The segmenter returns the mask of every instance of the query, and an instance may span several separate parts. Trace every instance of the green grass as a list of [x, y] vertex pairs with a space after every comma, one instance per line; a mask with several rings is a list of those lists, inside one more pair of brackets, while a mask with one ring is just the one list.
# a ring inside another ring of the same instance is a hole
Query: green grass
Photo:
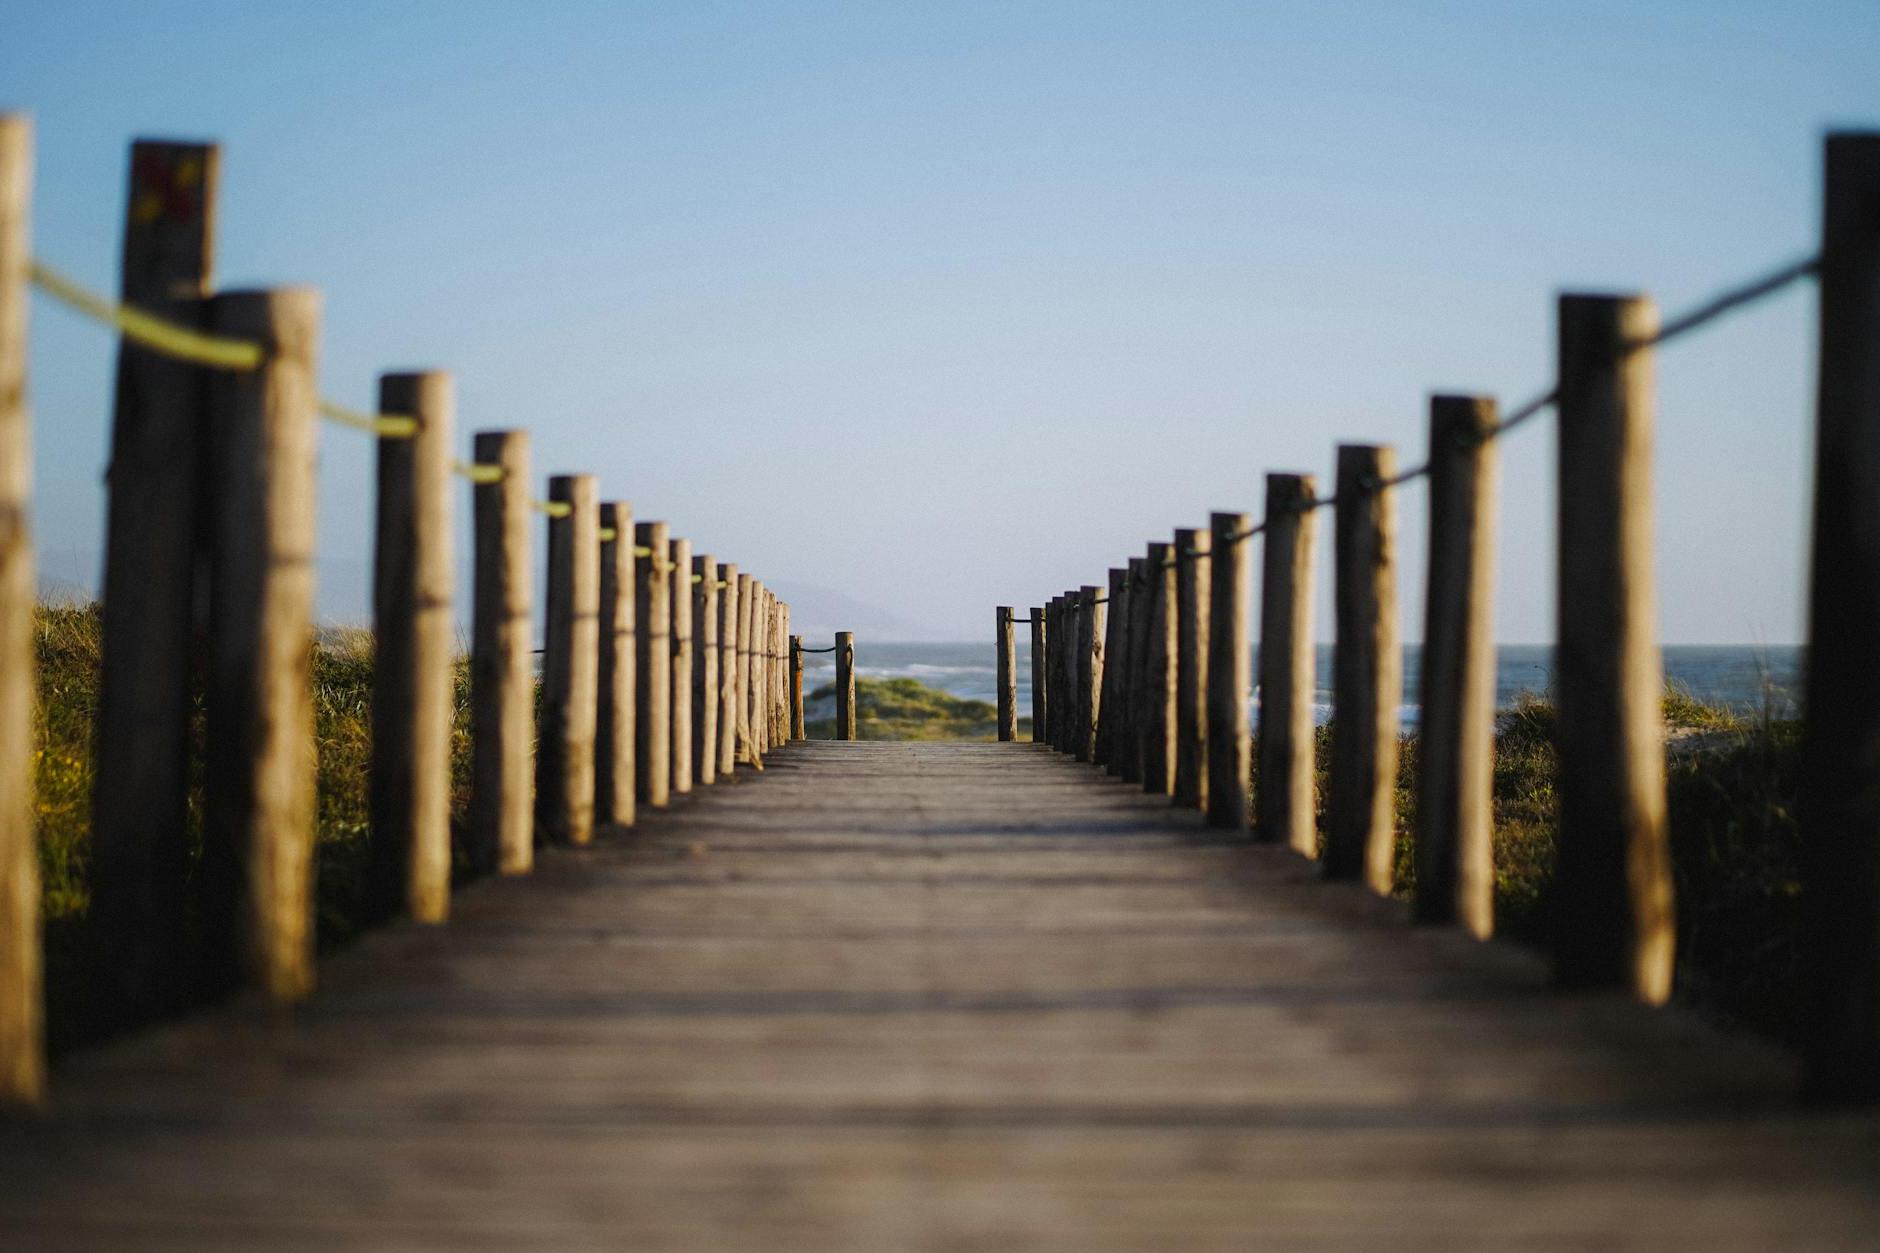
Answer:
[[[911, 678], [882, 679], [858, 677], [856, 681], [857, 738], [864, 740], [994, 740], [997, 733], [997, 709], [989, 702], [955, 697]], [[827, 683], [808, 694], [805, 707], [816, 716], [806, 717], [805, 728], [808, 739], [834, 738], [834, 683]], [[1020, 720], [1019, 738], [1029, 738], [1029, 718]]]

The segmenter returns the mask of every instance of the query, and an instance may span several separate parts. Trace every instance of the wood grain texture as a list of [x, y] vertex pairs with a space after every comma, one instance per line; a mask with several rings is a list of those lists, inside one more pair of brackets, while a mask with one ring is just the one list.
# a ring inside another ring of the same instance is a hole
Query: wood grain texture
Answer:
[[804, 638], [800, 635], [790, 635], [790, 668], [789, 685], [791, 738], [796, 741], [806, 738], [804, 698]]
[[1031, 743], [1046, 742], [1047, 737], [1045, 729], [1049, 702], [1047, 669], [1048, 643], [1046, 609], [1042, 606], [1033, 606], [1029, 613], [1032, 713]]
[[670, 707], [669, 717], [671, 790], [674, 795], [685, 795], [693, 790], [693, 671], [694, 667], [692, 573], [693, 565], [690, 540], [675, 537], [669, 540], [669, 607], [670, 654], [665, 663], [670, 671], [669, 687]]
[[478, 882], [460, 894], [449, 929], [391, 926], [327, 962], [320, 994], [286, 1024], [243, 1002], [59, 1064], [52, 1118], [0, 1126], [0, 1223], [10, 1249], [231, 1249], [1040, 1250], [1652, 1249], [1679, 1252], [1866, 1248], [1880, 1219], [1880, 1121], [1870, 1114], [1825, 1117], [1793, 1106], [1794, 1060], [1675, 1011], [1650, 1012], [1619, 993], [1559, 993], [1532, 952], [1443, 928], [1409, 928], [1401, 905], [1323, 880], [1287, 849], [1209, 834], [1197, 817], [1044, 751], [1010, 745], [812, 742], [777, 750], [765, 770], [584, 849], [547, 848], [534, 877]]
[[1131, 558], [1125, 568], [1109, 568], [1101, 651], [1106, 663], [1100, 669], [1101, 678], [1097, 703], [1102, 714], [1093, 737], [1093, 762], [1104, 766], [1108, 774], [1133, 780], [1140, 767], [1131, 748], [1132, 729], [1126, 696], [1130, 654], [1133, 646], [1132, 627], [1132, 584], [1139, 576], [1140, 558]]
[[548, 500], [569, 505], [569, 514], [548, 520], [546, 596], [536, 772], [536, 831], [543, 841], [582, 845], [593, 837], [599, 656], [600, 576], [598, 482], [592, 474], [552, 475], [548, 482]]
[[752, 721], [752, 693], [756, 680], [756, 664], [752, 642], [759, 584], [751, 574], [740, 573], [738, 586], [737, 673], [737, 725], [738, 761], [761, 767], [762, 758], [756, 743]]
[[1134, 693], [1130, 702], [1140, 760], [1140, 781], [1146, 794], [1167, 795], [1172, 791], [1177, 743], [1176, 718], [1176, 651], [1178, 631], [1176, 620], [1176, 564], [1171, 543], [1150, 543], [1142, 567], [1141, 652], [1134, 669]]
[[472, 715], [473, 767], [469, 851], [472, 870], [478, 873], [526, 874], [533, 866], [534, 673], [531, 651], [533, 585], [529, 558], [531, 529], [529, 437], [526, 431], [478, 431], [473, 445], [477, 463], [500, 466], [504, 472], [497, 482], [474, 484], [475, 552], [472, 653]]
[[835, 665], [836, 669], [835, 690], [835, 736], [837, 740], [852, 741], [857, 738], [858, 713], [856, 702], [854, 632], [837, 632], [835, 639]]
[[693, 556], [691, 592], [693, 623], [692, 709], [693, 725], [692, 746], [693, 776], [697, 785], [710, 785], [716, 782], [719, 755], [718, 721], [720, 704], [720, 685], [718, 671], [720, 666], [718, 564], [709, 553]]
[[[995, 662], [997, 739], [1003, 742], [1014, 742], [1017, 737], [1016, 641], [1014, 635], [1014, 609], [1008, 605], [995, 608]], [[800, 662], [793, 647], [793, 673]]]
[[637, 725], [636, 698], [638, 663], [634, 525], [630, 503], [614, 501], [600, 504], [600, 600], [595, 787], [595, 822], [632, 827], [637, 817], [636, 774]]
[[1074, 658], [1077, 699], [1072, 750], [1078, 761], [1089, 762], [1095, 761], [1096, 741], [1101, 719], [1101, 702], [1105, 663], [1104, 650], [1107, 625], [1107, 606], [1104, 602], [1106, 589], [1093, 585], [1083, 585], [1077, 592], [1075, 601], [1076, 639]]
[[648, 550], [635, 558], [638, 690], [636, 694], [636, 793], [639, 806], [662, 808], [670, 803], [671, 791], [671, 621], [669, 529], [665, 521], [636, 522], [634, 532], [636, 548]]
[[1207, 702], [1209, 727], [1208, 748], [1207, 820], [1211, 826], [1239, 831], [1248, 825], [1251, 758], [1249, 711], [1252, 665], [1248, 624], [1250, 609], [1250, 520], [1246, 514], [1216, 512], [1210, 516], [1210, 616]]
[[1177, 597], [1176, 756], [1173, 803], [1179, 807], [1206, 811], [1207, 687], [1210, 532], [1201, 529], [1183, 528], [1175, 531]]
[[720, 687], [718, 723], [719, 745], [718, 775], [723, 779], [735, 775], [738, 751], [739, 708], [738, 704], [740, 659], [738, 653], [739, 591], [739, 573], [736, 563], [721, 563], [718, 570], [719, 596]]
[[1261, 721], [1255, 838], [1284, 845], [1307, 857], [1318, 856], [1313, 705], [1316, 683], [1312, 622], [1315, 514], [1307, 508], [1317, 495], [1313, 475], [1268, 474], [1264, 515], [1260, 669]]

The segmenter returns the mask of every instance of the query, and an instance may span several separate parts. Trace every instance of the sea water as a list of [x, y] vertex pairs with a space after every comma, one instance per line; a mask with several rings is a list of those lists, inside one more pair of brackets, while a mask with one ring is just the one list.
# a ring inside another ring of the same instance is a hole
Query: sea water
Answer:
[[[1768, 710], [1776, 717], [1795, 716], [1800, 674], [1800, 650], [1794, 646], [1680, 645], [1662, 649], [1666, 682], [1705, 702], [1726, 705], [1747, 714]], [[856, 644], [857, 671], [860, 676], [883, 678], [909, 677], [955, 696], [993, 702], [996, 698], [996, 656], [991, 643], [878, 643], [862, 640]], [[1511, 707], [1523, 694], [1548, 695], [1552, 681], [1552, 645], [1502, 645], [1497, 650], [1497, 708]], [[1405, 647], [1403, 722], [1413, 726], [1418, 713], [1421, 646]], [[1332, 647], [1318, 646], [1315, 716], [1322, 723], [1330, 718]], [[1019, 713], [1030, 712], [1030, 652], [1027, 640], [1017, 648]], [[827, 654], [805, 656], [805, 691], [833, 678], [833, 658]], [[1252, 703], [1257, 720], [1258, 690]], [[1253, 674], [1258, 674], [1256, 647]]]

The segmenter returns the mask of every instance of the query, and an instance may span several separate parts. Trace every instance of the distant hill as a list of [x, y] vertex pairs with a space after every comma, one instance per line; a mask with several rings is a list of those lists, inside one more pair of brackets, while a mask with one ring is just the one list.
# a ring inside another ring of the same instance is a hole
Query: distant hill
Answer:
[[789, 603], [791, 611], [791, 632], [805, 637], [807, 647], [832, 642], [835, 631], [848, 630], [877, 641], [913, 641], [942, 638], [910, 620], [841, 592], [821, 586], [787, 581], [765, 581], [779, 598]]

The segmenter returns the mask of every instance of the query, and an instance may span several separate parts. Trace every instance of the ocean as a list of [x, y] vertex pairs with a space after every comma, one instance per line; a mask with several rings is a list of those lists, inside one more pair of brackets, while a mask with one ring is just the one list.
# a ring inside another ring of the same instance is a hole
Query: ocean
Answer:
[[[1801, 651], [1793, 646], [1665, 646], [1663, 650], [1666, 681], [1707, 702], [1720, 703], [1750, 714], [1767, 708], [1780, 717], [1793, 716], [1797, 707]], [[868, 677], [910, 677], [956, 696], [993, 702], [996, 698], [996, 658], [991, 643], [873, 643], [861, 639], [855, 648], [858, 674]], [[1498, 649], [1497, 706], [1508, 707], [1524, 693], [1546, 695], [1552, 681], [1552, 645], [1504, 645]], [[1412, 726], [1417, 718], [1421, 647], [1406, 646], [1403, 721]], [[1321, 723], [1329, 719], [1332, 647], [1320, 644], [1317, 651], [1317, 690], [1315, 713]], [[833, 658], [827, 654], [805, 657], [805, 692], [833, 678]], [[1028, 641], [1018, 647], [1018, 703], [1021, 716], [1030, 712], [1030, 662]], [[1257, 720], [1258, 694], [1254, 693], [1254, 713]]]

